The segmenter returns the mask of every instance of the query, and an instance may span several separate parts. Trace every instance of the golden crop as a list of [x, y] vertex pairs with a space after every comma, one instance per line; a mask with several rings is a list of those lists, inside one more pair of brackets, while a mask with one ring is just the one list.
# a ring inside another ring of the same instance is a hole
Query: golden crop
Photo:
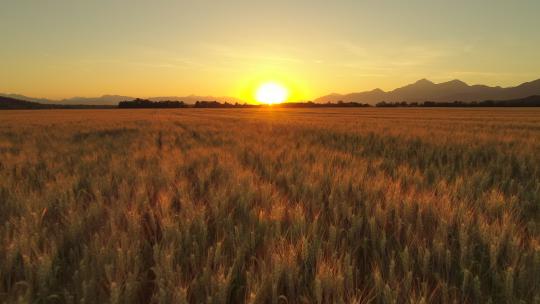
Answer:
[[163, 303], [416, 303], [509, 302], [540, 303], [540, 110], [532, 109], [269, 109], [233, 110], [203, 109], [157, 110], [80, 110], [8, 111], [0, 112], [0, 302], [77, 303]]

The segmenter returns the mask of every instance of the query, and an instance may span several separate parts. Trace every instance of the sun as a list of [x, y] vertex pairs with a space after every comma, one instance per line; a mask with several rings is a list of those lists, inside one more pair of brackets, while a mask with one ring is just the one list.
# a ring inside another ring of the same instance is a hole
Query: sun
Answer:
[[284, 102], [288, 98], [289, 92], [284, 86], [274, 82], [269, 82], [263, 84], [259, 86], [256, 92], [255, 97], [258, 102], [271, 105], [274, 104], [278, 104]]

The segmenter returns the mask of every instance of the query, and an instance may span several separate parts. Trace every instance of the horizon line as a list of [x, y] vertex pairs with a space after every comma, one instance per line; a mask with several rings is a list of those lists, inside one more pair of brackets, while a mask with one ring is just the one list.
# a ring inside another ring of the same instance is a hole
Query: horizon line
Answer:
[[[94, 99], [106, 97], [123, 97], [135, 99], [137, 98], [146, 99], [165, 98], [172, 97], [170, 98], [203, 97], [209, 97], [223, 99], [227, 98], [234, 99], [248, 103], [250, 103], [244, 99], [239, 97], [223, 95], [219, 96], [204, 94], [196, 94], [192, 93], [188, 94], [168, 94], [156, 95], [138, 96], [129, 94], [111, 93], [104, 93], [100, 95], [89, 96], [76, 95], [69, 97], [62, 98], [40, 97], [26, 95], [22, 93], [4, 92], [0, 92], [0, 95], [7, 96], [17, 96], [35, 99], [44, 99], [50, 101], [67, 101], [71, 99]], [[524, 84], [533, 82], [540, 81], [540, 77], [535, 79], [508, 86], [493, 85], [478, 83], [474, 84], [470, 84], [465, 81], [455, 78], [446, 81], [436, 82], [429, 80], [429, 78], [422, 78], [410, 83], [406, 83], [389, 90], [384, 90], [378, 87], [361, 91], [353, 91], [344, 93], [332, 92], [311, 99], [297, 100], [289, 100], [286, 102], [309, 102], [321, 97], [332, 95], [341, 95], [354, 94], [374, 91], [379, 90], [385, 93], [391, 92], [394, 90], [423, 81], [427, 81], [436, 85], [458, 81], [470, 86], [485, 86], [495, 88], [501, 88], [505, 89], [510, 88], [514, 88]]]

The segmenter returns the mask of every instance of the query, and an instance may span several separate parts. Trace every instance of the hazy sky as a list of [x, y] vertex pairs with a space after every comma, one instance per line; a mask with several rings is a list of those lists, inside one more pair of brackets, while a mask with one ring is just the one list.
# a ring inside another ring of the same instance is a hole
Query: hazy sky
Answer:
[[458, 78], [472, 84], [511, 86], [540, 77], [540, 0], [505, 1], [500, 0], [472, 1], [365, 1], [359, 0], [217, 1], [146, 1], [0, 0], [0, 92], [52, 98], [117, 94], [141, 97], [196, 94], [247, 97], [258, 83], [270, 80], [281, 82], [292, 89], [294, 99], [309, 99], [333, 92], [346, 93], [376, 88], [391, 89], [425, 77], [437, 82]]

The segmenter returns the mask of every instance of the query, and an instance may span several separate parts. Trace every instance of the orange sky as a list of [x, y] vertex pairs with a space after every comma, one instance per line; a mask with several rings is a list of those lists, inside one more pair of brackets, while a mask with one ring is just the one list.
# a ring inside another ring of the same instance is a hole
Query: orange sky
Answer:
[[511, 86], [540, 77], [540, 37], [537, 32], [540, 27], [540, 1], [418, 1], [302, 1], [95, 1], [48, 1], [11, 1], [4, 3], [0, 15], [0, 36], [2, 40], [0, 51], [0, 92], [22, 94], [35, 97], [59, 98], [113, 94], [141, 97], [183, 95], [191, 94], [239, 97], [250, 101], [257, 86], [266, 81], [280, 82], [290, 89], [290, 101], [311, 99], [333, 92], [346, 93], [379, 88], [388, 90], [426, 77], [437, 82], [458, 78], [472, 84]]

